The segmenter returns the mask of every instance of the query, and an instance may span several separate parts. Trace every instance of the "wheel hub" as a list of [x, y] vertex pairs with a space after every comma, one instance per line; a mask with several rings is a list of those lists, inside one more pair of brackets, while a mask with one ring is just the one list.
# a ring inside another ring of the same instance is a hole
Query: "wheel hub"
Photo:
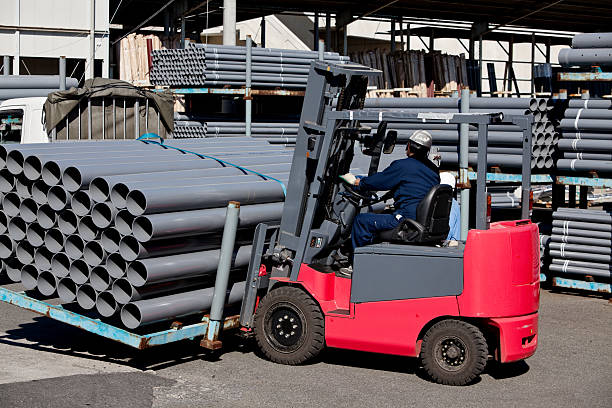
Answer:
[[270, 317], [271, 329], [271, 334], [274, 340], [283, 346], [289, 347], [294, 345], [301, 339], [303, 331], [302, 323], [297, 313], [288, 308], [280, 308], [275, 310]]
[[436, 359], [439, 365], [446, 370], [451, 371], [455, 371], [461, 368], [461, 367], [465, 362], [467, 358], [466, 346], [464, 344], [460, 339], [452, 337], [454, 338], [448, 338], [442, 339], [436, 348]]

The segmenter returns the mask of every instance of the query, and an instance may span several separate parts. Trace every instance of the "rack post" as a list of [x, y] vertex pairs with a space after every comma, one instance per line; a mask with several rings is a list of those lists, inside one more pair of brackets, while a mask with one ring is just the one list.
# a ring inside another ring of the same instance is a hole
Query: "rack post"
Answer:
[[[467, 236], [469, 227], [469, 205], [470, 207], [469, 193], [470, 183], [468, 174], [469, 138], [469, 124], [462, 122], [459, 126], [460, 140], [459, 163], [459, 181], [458, 186], [460, 190], [460, 223], [461, 229], [460, 240], [467, 240]], [[469, 98], [470, 92], [468, 87], [463, 87], [461, 91], [460, 108], [460, 113], [469, 113]]]
[[201, 346], [210, 349], [219, 349], [221, 346], [221, 342], [218, 338], [223, 319], [224, 306], [226, 302], [228, 286], [236, 236], [239, 221], [240, 203], [235, 201], [231, 201], [228, 203], [219, 259], [209, 320], [209, 324], [205, 335], [201, 342]]
[[251, 36], [247, 36], [246, 41], [246, 85], [244, 101], [245, 99], [245, 114], [246, 136], [249, 137], [251, 136], [252, 118], [252, 98], [251, 94], [252, 74], [252, 40]]

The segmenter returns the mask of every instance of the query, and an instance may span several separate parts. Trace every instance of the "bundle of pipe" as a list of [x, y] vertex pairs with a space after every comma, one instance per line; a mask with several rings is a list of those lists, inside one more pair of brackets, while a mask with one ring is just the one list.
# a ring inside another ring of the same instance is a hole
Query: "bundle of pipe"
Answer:
[[546, 272], [548, 269], [550, 263], [549, 259], [549, 255], [551, 239], [551, 235], [540, 234], [540, 267], [542, 271]]
[[553, 213], [553, 226], [550, 245], [549, 244], [551, 261], [549, 271], [555, 275], [562, 275], [587, 276], [601, 280], [610, 280], [612, 268], [612, 211], [580, 209], [572, 208], [561, 208]]
[[566, 66], [591, 66], [595, 65], [606, 66], [612, 66], [612, 33], [584, 33], [575, 35], [572, 41], [572, 48], [563, 49], [559, 51], [558, 59], [560, 64]]
[[516, 208], [520, 207], [520, 203], [521, 199], [520, 194], [520, 189], [518, 189], [514, 186], [500, 186], [490, 185], [487, 187], [487, 191], [491, 196], [491, 204], [492, 208]]
[[[244, 122], [232, 121], [208, 121], [186, 120], [175, 120], [175, 125], [173, 137], [178, 138], [231, 137], [244, 136], [246, 129], [246, 125]], [[284, 144], [295, 144], [295, 140], [297, 136], [298, 122], [253, 122], [251, 125], [251, 137], [264, 139], [273, 144], [283, 143]]]
[[[469, 97], [470, 112], [502, 112], [507, 115], [531, 115], [535, 119], [532, 128], [532, 168], [544, 171], [554, 166], [553, 156], [559, 136], [555, 131], [555, 127], [549, 114], [553, 107], [552, 100], [539, 98], [485, 98]], [[490, 166], [513, 169], [520, 168], [522, 164], [522, 133], [516, 125], [490, 125], [488, 131], [488, 162]], [[455, 168], [458, 164], [459, 131], [457, 125], [444, 124], [394, 123], [390, 122], [387, 128], [397, 130], [399, 142], [407, 142], [408, 138], [415, 130], [424, 129], [432, 134], [434, 145], [439, 148], [443, 168]], [[365, 109], [378, 109], [417, 112], [459, 112], [460, 98], [366, 98]], [[470, 127], [469, 135], [470, 145], [469, 164], [474, 167], [477, 163], [477, 132], [475, 127]], [[375, 122], [369, 125], [376, 126]]]
[[[47, 296], [57, 295], [65, 302], [76, 301], [83, 309], [96, 309], [104, 318], [122, 311], [121, 318], [126, 327], [131, 328], [176, 316], [199, 312], [209, 304], [219, 255], [220, 241], [228, 200], [241, 202], [239, 231], [233, 261], [234, 281], [242, 280], [249, 261], [254, 227], [261, 222], [275, 222], [281, 218], [284, 193], [292, 158], [292, 152], [252, 138], [238, 137], [166, 141], [166, 145], [178, 146], [184, 152], [143, 141], [72, 142], [23, 145], [0, 145], [0, 191], [4, 195], [0, 210], [0, 257], [10, 279]], [[230, 292], [230, 300], [240, 298], [240, 284]]]
[[[157, 50], [152, 52], [153, 63], [150, 75], [151, 82], [156, 85], [179, 86], [244, 86], [246, 82], [246, 47], [199, 44], [192, 44], [188, 49], [175, 49]], [[264, 87], [305, 88], [309, 71], [310, 62], [319, 58], [318, 51], [287, 50], [267, 48], [252, 48], [252, 86]], [[325, 60], [340, 63], [350, 60], [334, 52], [326, 52], [322, 55]]]
[[600, 174], [612, 174], [612, 101], [605, 99], [573, 99], [568, 101], [568, 105], [564, 112], [563, 117], [559, 125], [562, 137], [558, 145], [561, 157], [557, 160], [557, 169], [564, 171], [586, 174], [593, 172]]
[[[5, 76], [0, 76], [0, 100], [4, 100], [13, 98], [32, 97], [40, 97], [45, 96], [60, 89], [60, 77], [56, 75], [7, 75]], [[66, 78], [66, 88], [78, 87], [78, 80], [74, 78]]]

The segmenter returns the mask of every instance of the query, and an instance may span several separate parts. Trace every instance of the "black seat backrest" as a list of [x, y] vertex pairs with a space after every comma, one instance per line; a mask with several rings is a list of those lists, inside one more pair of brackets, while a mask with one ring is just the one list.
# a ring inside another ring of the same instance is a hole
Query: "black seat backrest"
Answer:
[[449, 185], [443, 184], [439, 184], [432, 188], [418, 205], [416, 215], [416, 221], [424, 227], [424, 237], [427, 241], [434, 240], [444, 240], [447, 236], [450, 228], [449, 223], [450, 213], [452, 205], [453, 193], [453, 189]]
[[425, 196], [418, 205], [416, 213], [416, 220], [405, 218], [402, 219], [397, 227], [392, 230], [384, 231], [378, 234], [378, 239], [384, 241], [399, 243], [424, 244], [438, 244], [445, 240], [450, 229], [449, 222], [453, 196], [453, 189], [448, 185], [435, 185]]

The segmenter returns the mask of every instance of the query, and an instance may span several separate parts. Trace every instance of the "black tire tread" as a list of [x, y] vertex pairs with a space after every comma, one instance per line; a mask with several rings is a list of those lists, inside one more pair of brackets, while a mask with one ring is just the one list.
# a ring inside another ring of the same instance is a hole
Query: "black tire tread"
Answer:
[[[435, 324], [428, 330], [423, 339], [420, 358], [424, 369], [430, 378], [437, 383], [458, 386], [469, 384], [484, 371], [488, 357], [488, 348], [486, 340], [483, 334], [476, 326], [464, 321], [452, 319], [448, 319]], [[453, 376], [453, 374], [442, 371], [434, 360], [433, 353], [430, 353], [430, 348], [434, 346], [435, 337], [441, 332], [456, 330], [462, 331], [470, 337], [474, 344], [472, 369], [463, 376]]]
[[[319, 355], [325, 346], [325, 339], [324, 316], [315, 300], [303, 290], [296, 287], [284, 286], [273, 290], [266, 295], [262, 300], [255, 314], [255, 323], [254, 328], [255, 338], [259, 349], [268, 359], [276, 363], [288, 365], [300, 365], [312, 360]], [[298, 306], [308, 321], [308, 326], [312, 334], [309, 342], [308, 341], [294, 353], [286, 354], [280, 353], [270, 346], [265, 338], [263, 318], [268, 307], [278, 301], [290, 300]]]

